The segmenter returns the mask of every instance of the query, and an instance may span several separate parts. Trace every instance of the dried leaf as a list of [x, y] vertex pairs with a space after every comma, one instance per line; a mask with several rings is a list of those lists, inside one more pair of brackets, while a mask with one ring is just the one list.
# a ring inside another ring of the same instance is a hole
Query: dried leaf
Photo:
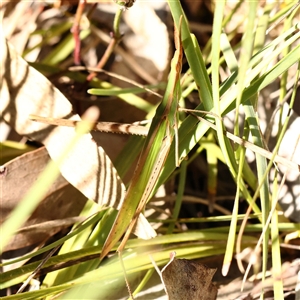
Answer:
[[[4, 251], [17, 249], [42, 242], [59, 231], [64, 227], [72, 225], [76, 220], [69, 220], [68, 218], [77, 216], [81, 211], [87, 200], [85, 196], [81, 194], [78, 190], [71, 185], [61, 176], [59, 176], [49, 190], [46, 196], [32, 215], [24, 225], [23, 230], [21, 229], [20, 233], [16, 234]], [[1, 193], [1, 201], [0, 205], [1, 213], [0, 223], [3, 223], [11, 211], [22, 199], [24, 195], [37, 179], [40, 173], [44, 170], [50, 159], [47, 151], [44, 147], [33, 151], [29, 152], [14, 159], [2, 166], [3, 171], [0, 177]], [[29, 230], [28, 226], [34, 225], [39, 225], [33, 230]], [[45, 226], [49, 220], [53, 222]], [[57, 223], [52, 221], [57, 219]]]
[[211, 269], [200, 263], [191, 260], [183, 259], [176, 259], [173, 252], [170, 262], [163, 268], [161, 276], [167, 293], [170, 300], [194, 299], [197, 300], [215, 300], [217, 296], [217, 287], [212, 283], [212, 279], [217, 269]]
[[157, 82], [157, 72], [163, 73], [168, 69], [170, 52], [170, 44], [168, 30], [165, 24], [156, 13], [152, 6], [160, 5], [156, 3], [154, 4], [150, 2], [138, 2], [132, 9], [128, 10], [126, 14], [124, 14], [124, 20], [134, 33], [133, 35], [127, 33], [124, 38], [124, 42], [129, 53], [133, 55], [137, 61], [141, 60], [143, 67], [147, 72], [148, 76], [151, 75]]

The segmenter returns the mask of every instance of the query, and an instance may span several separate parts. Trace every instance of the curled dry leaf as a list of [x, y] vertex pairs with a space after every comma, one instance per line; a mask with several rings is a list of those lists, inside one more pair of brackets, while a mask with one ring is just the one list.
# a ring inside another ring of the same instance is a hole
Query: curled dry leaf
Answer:
[[[0, 48], [1, 46], [1, 64], [0, 75], [2, 79], [0, 94], [1, 101], [0, 106], [2, 113], [2, 118], [19, 133], [44, 144], [51, 158], [55, 161], [63, 150], [65, 146], [75, 136], [75, 128], [57, 127], [32, 121], [28, 118], [30, 114], [38, 115], [46, 117], [80, 120], [80, 117], [72, 112], [72, 105], [59, 90], [54, 87], [45, 77], [25, 62], [8, 43], [1, 32]], [[69, 154], [68, 158], [60, 166], [60, 171], [64, 178], [88, 198], [93, 200], [99, 204], [119, 208], [124, 197], [125, 192], [125, 188], [112, 163], [102, 148], [97, 146], [90, 134], [85, 134], [78, 142]], [[149, 236], [143, 233], [151, 232], [150, 236], [154, 235], [152, 227], [146, 221], [144, 223], [145, 232], [136, 233], [141, 237]]]
[[215, 300], [217, 297], [217, 287], [212, 283], [212, 279], [217, 269], [211, 269], [200, 263], [191, 260], [183, 259], [176, 259], [174, 254], [173, 254], [170, 261], [163, 269], [161, 273], [161, 277], [163, 281], [166, 291], [170, 300], [192, 299], [203, 300]]
[[[70, 184], [61, 176], [59, 176], [48, 191], [46, 196], [34, 212], [21, 229], [19, 233], [14, 236], [10, 243], [5, 249], [5, 251], [17, 249], [42, 242], [63, 228], [71, 225], [78, 220], [73, 218], [71, 220], [68, 218], [78, 216], [86, 202], [86, 197]], [[44, 170], [50, 159], [47, 151], [44, 147], [30, 152], [13, 159], [1, 167], [5, 170], [0, 177], [1, 193], [1, 216], [0, 223], [3, 223], [11, 211], [18, 203], [24, 195], [37, 179], [41, 172]], [[34, 230], [29, 230], [32, 225]]]

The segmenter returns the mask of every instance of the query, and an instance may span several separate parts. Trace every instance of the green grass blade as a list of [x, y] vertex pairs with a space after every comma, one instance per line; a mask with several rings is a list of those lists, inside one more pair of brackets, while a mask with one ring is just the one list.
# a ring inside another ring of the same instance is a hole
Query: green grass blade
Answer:
[[[113, 87], [113, 88], [102, 89], [92, 88], [94, 89], [89, 89], [88, 92], [89, 93], [93, 95], [102, 96], [115, 96], [121, 94], [132, 94], [145, 93], [145, 89], [139, 87], [121, 88], [117, 87]], [[152, 89], [165, 88], [165, 84], [161, 83], [163, 84], [147, 85], [145, 85], [145, 88]]]
[[67, 21], [53, 26], [47, 30], [37, 30], [32, 33], [31, 36], [36, 35], [42, 35], [42, 41], [34, 46], [30, 48], [25, 49], [22, 55], [24, 58], [29, 53], [35, 49], [43, 46], [50, 42], [53, 38], [61, 36], [61, 35], [70, 30], [72, 26], [72, 22]]
[[[274, 286], [274, 300], [284, 299], [284, 295], [283, 290], [284, 292], [282, 277], [282, 266], [280, 246], [280, 234], [278, 228], [278, 214], [276, 208], [272, 215], [271, 224], [271, 237], [272, 245], [271, 243], [272, 263], [272, 276], [274, 279], [273, 288]], [[273, 193], [272, 206], [274, 202], [277, 203], [278, 189], [278, 185], [276, 177], [273, 186]]]
[[170, 223], [168, 228], [167, 230], [167, 234], [168, 234], [172, 233], [175, 227], [176, 220], [177, 220], [179, 215], [182, 203], [182, 198], [184, 194], [185, 188], [186, 178], [187, 166], [187, 162], [185, 161], [183, 161], [180, 167], [180, 174], [178, 188], [178, 192], [177, 192], [175, 205], [173, 210], [172, 219], [174, 219], [174, 222]]
[[[42, 61], [44, 64], [55, 65], [59, 63], [69, 56], [73, 51], [75, 46], [74, 38], [73, 38], [72, 34], [69, 34], [55, 49], [51, 51], [51, 53], [45, 58]], [[80, 39], [82, 40], [86, 38], [90, 33], [90, 30], [82, 30], [80, 33]]]
[[203, 102], [205, 109], [208, 110], [212, 109], [213, 105], [212, 96], [212, 91], [211, 84], [209, 78], [201, 52], [197, 41], [195, 37], [190, 33], [186, 17], [179, 0], [168, 0], [172, 15], [176, 26], [179, 26], [179, 22], [180, 16], [185, 16], [182, 20], [182, 42], [185, 54], [190, 67], [199, 92], [200, 97]]

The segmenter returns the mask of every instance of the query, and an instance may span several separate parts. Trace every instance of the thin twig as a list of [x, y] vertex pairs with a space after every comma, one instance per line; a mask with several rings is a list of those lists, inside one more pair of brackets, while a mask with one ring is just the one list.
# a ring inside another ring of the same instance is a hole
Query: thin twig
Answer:
[[[121, 9], [119, 9], [116, 14], [115, 16], [114, 23], [114, 32], [110, 35], [112, 35], [112, 38], [104, 54], [99, 62], [98, 61], [97, 67], [98, 69], [102, 69], [107, 62], [114, 50], [116, 46], [120, 41], [122, 36], [121, 35], [119, 30], [119, 26], [123, 10]], [[91, 81], [97, 74], [98, 73], [94, 72], [90, 74], [89, 74], [87, 78], [88, 81]]]

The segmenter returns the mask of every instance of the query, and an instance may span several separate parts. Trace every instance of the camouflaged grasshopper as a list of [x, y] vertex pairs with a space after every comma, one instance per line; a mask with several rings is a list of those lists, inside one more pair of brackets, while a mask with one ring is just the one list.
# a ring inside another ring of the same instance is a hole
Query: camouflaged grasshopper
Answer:
[[[144, 208], [150, 197], [156, 184], [170, 150], [171, 145], [174, 138], [177, 126], [178, 112], [178, 102], [181, 96], [181, 91], [180, 80], [183, 52], [181, 42], [181, 36], [180, 31], [181, 27], [179, 24], [179, 28], [175, 29], [175, 42], [176, 50], [171, 63], [171, 69], [166, 90], [162, 101], [158, 107], [155, 115], [153, 119], [141, 154], [133, 177], [120, 210], [102, 249], [100, 259], [106, 256], [111, 249], [119, 240], [126, 231], [126, 233], [117, 251], [120, 253], [123, 249], [130, 234], [136, 223], [138, 217]], [[176, 165], [179, 166], [178, 150], [178, 146], [175, 142], [176, 155]]]

